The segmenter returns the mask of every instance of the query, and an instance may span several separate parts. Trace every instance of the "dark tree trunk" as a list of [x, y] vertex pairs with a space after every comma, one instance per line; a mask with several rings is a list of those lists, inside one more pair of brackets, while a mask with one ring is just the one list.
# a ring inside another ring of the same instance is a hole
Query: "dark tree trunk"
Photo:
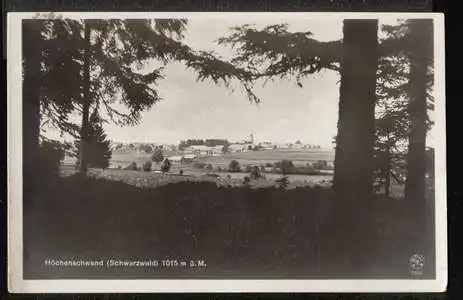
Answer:
[[409, 110], [411, 121], [411, 128], [409, 134], [409, 144], [407, 158], [407, 174], [405, 188], [405, 195], [409, 203], [413, 203], [414, 207], [422, 212], [425, 207], [426, 181], [425, 183], [426, 165], [426, 138], [427, 130], [426, 126], [427, 114], [427, 73], [433, 58], [433, 33], [432, 20], [422, 19], [410, 21], [410, 38], [412, 46], [410, 53], [410, 94]]
[[384, 193], [386, 197], [388, 197], [390, 196], [391, 178], [391, 167], [392, 169], [391, 161], [391, 157], [390, 148], [388, 145], [387, 152], [387, 158], [386, 156], [387, 163], [385, 171], [385, 189]]
[[80, 173], [86, 176], [88, 165], [88, 151], [89, 125], [90, 93], [90, 72], [91, 50], [91, 42], [90, 37], [91, 31], [90, 26], [88, 21], [85, 21], [84, 32], [84, 41], [85, 45], [84, 52], [83, 75], [83, 79], [82, 114], [81, 134], [80, 157]]
[[335, 159], [335, 166], [334, 187], [337, 192], [353, 200], [370, 198], [372, 191], [373, 167], [373, 147], [375, 136], [375, 117], [374, 113], [375, 105], [376, 74], [378, 61], [377, 52], [377, 20], [345, 20], [343, 29], [344, 37], [343, 41], [345, 52], [341, 65], [341, 79], [339, 113], [337, 144]]
[[[40, 121], [40, 69], [41, 55], [40, 48], [41, 21], [37, 20], [23, 20], [23, 27], [22, 43], [23, 65], [23, 132], [23, 169], [24, 179], [23, 177], [25, 191], [32, 188], [37, 175], [36, 169], [39, 149]], [[21, 101], [21, 99], [14, 99], [17, 101]]]
[[378, 61], [378, 40], [377, 36], [378, 26], [378, 20], [344, 20], [343, 31], [343, 43], [344, 51], [341, 63], [341, 78], [338, 129], [335, 163], [334, 188], [337, 201], [334, 205], [333, 216], [336, 220], [336, 226], [333, 230], [339, 243], [337, 251], [341, 251], [339, 257], [345, 252], [351, 272], [352, 268], [368, 266], [368, 250], [365, 245], [372, 243], [372, 237], [370, 221], [372, 196], [373, 192], [373, 149], [375, 137], [375, 125], [376, 77]]
[[410, 57], [410, 88], [409, 93], [410, 97], [409, 110], [411, 121], [411, 128], [409, 134], [409, 142], [407, 158], [405, 192], [405, 198], [409, 207], [409, 214], [416, 234], [415, 239], [410, 241], [413, 246], [414, 252], [418, 252], [424, 254], [429, 262], [429, 267], [433, 267], [434, 253], [434, 207], [431, 207], [434, 203], [433, 199], [427, 199], [426, 186], [426, 167], [427, 163], [426, 154], [427, 116], [427, 84], [429, 79], [428, 72], [428, 68], [433, 64], [433, 21], [428, 19], [418, 19], [409, 21], [409, 37], [411, 42]]

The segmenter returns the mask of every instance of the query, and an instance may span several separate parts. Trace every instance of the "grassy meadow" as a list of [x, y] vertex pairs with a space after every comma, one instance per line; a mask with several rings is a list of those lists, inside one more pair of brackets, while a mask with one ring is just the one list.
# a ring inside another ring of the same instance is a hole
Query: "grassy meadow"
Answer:
[[[283, 159], [292, 160], [295, 165], [302, 165], [319, 160], [325, 160], [332, 163], [334, 160], [334, 152], [330, 151], [321, 151], [301, 149], [302, 150], [285, 150], [278, 149], [274, 150], [265, 150], [249, 152], [231, 153], [221, 156], [212, 156], [199, 158], [198, 161], [203, 162], [207, 164], [211, 164], [215, 167], [219, 166], [223, 168], [228, 167], [231, 160], [237, 160], [241, 165], [254, 164], [260, 164], [272, 163], [283, 160]], [[111, 163], [111, 167], [116, 168], [120, 165], [122, 168], [134, 161], [138, 164], [141, 164], [151, 159], [151, 154], [133, 151], [113, 151]], [[164, 151], [164, 156], [166, 157], [183, 155], [183, 152]]]
[[[209, 156], [197, 158], [194, 162], [212, 166], [212, 170], [197, 168], [194, 163], [185, 163], [173, 164], [168, 174], [162, 175], [155, 172], [149, 172], [129, 170], [122, 170], [134, 161], [139, 167], [147, 161], [151, 161], [151, 154], [137, 151], [113, 151], [110, 168], [105, 170], [97, 169], [92, 169], [91, 173], [93, 177], [121, 181], [137, 186], [154, 187], [174, 182], [187, 181], [210, 181], [226, 186], [240, 186], [244, 177], [250, 175], [244, 170], [246, 165], [263, 165], [287, 159], [291, 160], [297, 166], [304, 166], [309, 163], [319, 160], [325, 160], [331, 164], [334, 158], [334, 153], [327, 151], [300, 149], [302, 150], [264, 150], [252, 152], [230, 153], [220, 156]], [[312, 175], [289, 174], [289, 189], [304, 186], [325, 185], [333, 178], [331, 174]], [[275, 186], [275, 181], [282, 176], [276, 173], [264, 173], [265, 178], [254, 180], [249, 184], [254, 187], [266, 187]], [[75, 173], [72, 160], [68, 159], [62, 171], [63, 175], [71, 175]], [[242, 172], [230, 172], [226, 171], [232, 160], [237, 160], [241, 166]], [[181, 152], [164, 151], [164, 157], [185, 155]], [[153, 171], [160, 170], [160, 164], [153, 163]], [[206, 176], [211, 173], [216, 174], [217, 177]], [[217, 168], [221, 168], [223, 170], [218, 173]], [[178, 174], [182, 172], [182, 177]]]
[[[433, 244], [419, 236], [414, 224], [414, 214], [409, 212], [403, 202], [377, 195], [373, 201], [372, 215], [375, 235], [369, 242], [373, 265], [342, 266], [338, 263], [343, 251], [332, 245], [340, 239], [353, 240], [350, 236], [332, 236], [347, 220], [344, 213], [330, 210], [337, 205], [331, 189], [304, 187], [289, 189], [216, 186], [213, 182], [175, 182], [152, 188], [139, 187], [123, 182], [98, 178], [74, 176], [39, 178], [39, 190], [31, 194], [26, 193], [24, 211], [25, 279], [68, 278], [117, 278], [121, 279], [140, 278], [329, 278], [410, 278], [408, 259], [414, 253], [425, 251], [427, 262], [423, 278], [431, 278], [433, 273], [432, 254]], [[43, 268], [43, 261], [49, 258], [73, 259], [204, 260], [207, 268]], [[354, 244], [360, 253], [365, 254], [363, 246]], [[365, 227], [356, 230], [356, 235], [362, 235]], [[422, 240], [418, 246], [415, 240]]]

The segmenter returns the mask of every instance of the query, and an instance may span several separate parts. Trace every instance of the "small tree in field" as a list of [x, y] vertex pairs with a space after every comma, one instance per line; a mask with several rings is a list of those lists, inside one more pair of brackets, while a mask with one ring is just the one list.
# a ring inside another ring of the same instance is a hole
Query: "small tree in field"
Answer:
[[158, 164], [164, 160], [164, 156], [162, 148], [156, 147], [152, 155], [152, 161]]
[[256, 180], [262, 177], [260, 168], [256, 166], [255, 166], [251, 168], [250, 177], [251, 179]]
[[282, 176], [282, 177], [276, 180], [276, 182], [279, 188], [283, 189], [287, 188], [288, 184], [289, 186], [289, 181], [288, 176]]
[[290, 160], [281, 160], [283, 161], [276, 162], [274, 166], [275, 171], [276, 170], [280, 169], [279, 170], [282, 174], [286, 174], [289, 173], [294, 170], [295, 167], [292, 161]]
[[232, 160], [229, 165], [229, 171], [232, 172], [240, 172], [241, 169], [240, 166], [239, 162], [235, 160]]
[[128, 170], [138, 170], [138, 166], [137, 166], [136, 162], [132, 162], [132, 163], [123, 169]]
[[142, 145], [142, 149], [145, 153], [150, 154], [152, 151], [153, 150], [151, 146], [149, 145]]
[[171, 165], [171, 163], [168, 158], [164, 159], [161, 165], [161, 169], [162, 173], [166, 173], [170, 171]]
[[[95, 110], [92, 114], [89, 120], [89, 124], [87, 140], [87, 162], [88, 166], [98, 168], [102, 168], [104, 169], [108, 167], [112, 156], [112, 151], [110, 146], [110, 142], [102, 126], [102, 120], [99, 116], [97, 111]], [[81, 155], [82, 140], [78, 138], [74, 143], [76, 149], [75, 156], [79, 159]]]
[[149, 171], [153, 170], [152, 169], [152, 162], [150, 161], [146, 161], [143, 165], [143, 170], [148, 172]]

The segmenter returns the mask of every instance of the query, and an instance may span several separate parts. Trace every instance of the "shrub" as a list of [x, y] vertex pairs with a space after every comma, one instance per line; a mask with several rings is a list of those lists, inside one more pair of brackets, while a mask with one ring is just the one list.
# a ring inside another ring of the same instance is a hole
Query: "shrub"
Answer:
[[161, 167], [161, 171], [164, 173], [170, 172], [169, 171], [171, 167], [171, 162], [167, 158], [163, 160]]
[[212, 164], [208, 164], [206, 167], [207, 170], [213, 170]]
[[37, 162], [40, 170], [46, 173], [51, 173], [58, 172], [61, 162], [64, 158], [65, 154], [64, 150], [59, 142], [49, 141], [43, 141], [39, 147], [39, 153]]
[[126, 170], [138, 170], [138, 168], [136, 162], [134, 162], [130, 163], [127, 167], [123, 168]]
[[245, 176], [243, 179], [243, 183], [244, 185], [248, 185], [250, 183], [251, 179], [249, 176]]
[[232, 172], [240, 172], [241, 169], [240, 166], [239, 162], [235, 160], [232, 160], [229, 165], [229, 171]]
[[153, 153], [152, 156], [152, 161], [156, 163], [159, 163], [163, 161], [164, 157], [163, 151], [160, 147], [156, 147], [158, 148], [155, 148]]
[[290, 160], [282, 160], [281, 163], [281, 171], [284, 175], [285, 174], [292, 172], [295, 168], [295, 167], [292, 161]]
[[280, 178], [276, 180], [276, 184], [280, 187], [278, 188], [285, 189], [289, 184], [289, 180], [288, 176], [284, 176], [280, 177]]
[[196, 168], [203, 169], [205, 168], [206, 164], [202, 162], [195, 162], [193, 166]]
[[273, 167], [272, 163], [269, 162], [265, 164], [265, 167]]
[[119, 166], [118, 164], [117, 169], [121, 169], [122, 168], [120, 164]]
[[251, 179], [256, 180], [262, 177], [261, 176], [261, 175], [259, 167], [256, 166], [251, 168], [250, 177]]
[[283, 174], [287, 174], [297, 172], [297, 169], [292, 161], [284, 159], [284, 160], [276, 162], [275, 162], [273, 167], [275, 172], [279, 172]]
[[313, 164], [313, 168], [318, 170], [322, 170], [327, 168], [328, 164], [327, 166], [327, 161], [325, 160], [319, 160]]
[[149, 145], [142, 145], [141, 148], [141, 150], [148, 154], [150, 154], [153, 150], [151, 146]]
[[181, 168], [179, 171], [179, 175], [183, 175], [184, 172]]
[[143, 171], [147, 171], [147, 172], [152, 170], [152, 162], [150, 161], [146, 161], [143, 165]]
[[245, 172], [250, 173], [252, 170], [252, 166], [248, 165], [245, 167]]
[[219, 165], [216, 170], [220, 172], [222, 171], [222, 169]]

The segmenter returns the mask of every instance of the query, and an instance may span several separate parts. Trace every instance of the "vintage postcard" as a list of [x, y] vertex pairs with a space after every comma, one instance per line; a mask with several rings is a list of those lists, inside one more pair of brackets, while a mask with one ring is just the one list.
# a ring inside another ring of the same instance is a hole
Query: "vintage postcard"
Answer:
[[9, 13], [8, 18], [8, 286], [12, 293], [147, 292], [438, 292], [446, 290], [447, 276], [445, 84], [444, 71], [444, 15], [429, 13]]

